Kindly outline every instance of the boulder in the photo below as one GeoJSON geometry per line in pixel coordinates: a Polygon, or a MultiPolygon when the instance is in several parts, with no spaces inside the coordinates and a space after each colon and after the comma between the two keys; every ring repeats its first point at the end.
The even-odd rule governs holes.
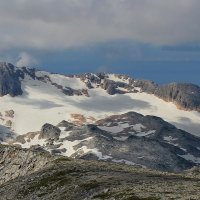
{"type": "Polygon", "coordinates": [[[39,138],[44,139],[58,139],[60,135],[61,130],[57,127],[47,123],[43,125],[41,129],[41,131],[39,137],[39,138]]]}

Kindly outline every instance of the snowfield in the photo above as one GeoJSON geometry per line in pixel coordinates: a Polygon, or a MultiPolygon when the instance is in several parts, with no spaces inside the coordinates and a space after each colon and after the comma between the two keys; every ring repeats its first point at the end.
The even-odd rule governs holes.
{"type": "MultiPolygon", "coordinates": [[[[90,118],[92,117],[96,120],[98,120],[114,114],[121,114],[130,111],[134,111],[146,115],[154,115],[160,117],[182,129],[196,135],[200,136],[200,113],[193,111],[188,111],[180,110],[172,103],[166,102],[152,95],[144,93],[133,93],[110,95],[104,90],[102,88],[98,87],[92,89],[88,89],[89,97],[83,96],[67,96],[49,82],[46,83],[38,80],[34,80],[27,75],[23,81],[22,79],[22,88],[24,92],[22,96],[12,97],[8,96],[1,97],[0,102],[0,110],[3,116],[0,121],[3,126],[7,120],[12,120],[12,130],[20,135],[29,132],[38,131],[44,123],[49,123],[56,125],[63,120],[73,121],[74,120],[71,114],[82,114],[90,123],[90,118]],[[8,110],[15,110],[14,118],[5,117],[4,114],[8,110]]],[[[52,81],[65,87],[70,87],[74,89],[87,89],[85,84],[78,78],[72,77],[72,78],[57,74],[50,74],[47,72],[37,72],[37,76],[41,76],[48,75],[52,81]]],[[[119,132],[126,127],[126,124],[122,124],[118,127],[110,127],[111,132],[119,132]]],[[[115,76],[111,75],[108,77],[112,80],[119,81],[115,76]]],[[[141,128],[138,124],[135,129],[140,130],[141,128]]],[[[100,127],[104,129],[105,127],[100,127]]]]}

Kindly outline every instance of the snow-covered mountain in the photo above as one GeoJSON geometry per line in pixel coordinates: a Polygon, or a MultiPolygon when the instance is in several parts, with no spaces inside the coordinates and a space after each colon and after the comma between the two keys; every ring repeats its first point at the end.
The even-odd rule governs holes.
{"type": "Polygon", "coordinates": [[[31,131],[38,131],[42,125],[46,123],[57,124],[63,120],[79,123],[92,123],[98,120],[114,114],[121,114],[130,111],[134,111],[146,115],[154,115],[162,118],[168,122],[173,124],[182,129],[196,135],[200,135],[199,126],[200,128],[200,115],[199,111],[200,103],[200,87],[189,84],[170,84],[166,86],[159,86],[149,81],[145,81],[137,80],[128,76],[102,73],[94,74],[89,73],[80,75],[75,75],[69,76],[51,73],[28,68],[18,68],[8,63],[0,63],[0,93],[1,97],[0,102],[1,120],[1,124],[11,128],[16,134],[24,134],[31,131]],[[165,95],[160,94],[164,89],[165,95]],[[169,93],[168,97],[165,96],[169,93]]]}
{"type": "Polygon", "coordinates": [[[135,164],[156,169],[179,171],[200,163],[200,113],[200,87],[192,84],[180,84],[176,83],[160,86],[150,81],[140,80],[124,75],[100,73],[95,74],[87,73],[80,75],[67,75],[55,74],[26,67],[18,68],[8,63],[0,63],[0,140],[4,143],[14,144],[27,148],[33,145],[40,145],[47,150],[53,153],[57,153],[73,157],[80,157],[86,159],[101,159],[109,161],[122,162],[128,164],[135,164]]]}

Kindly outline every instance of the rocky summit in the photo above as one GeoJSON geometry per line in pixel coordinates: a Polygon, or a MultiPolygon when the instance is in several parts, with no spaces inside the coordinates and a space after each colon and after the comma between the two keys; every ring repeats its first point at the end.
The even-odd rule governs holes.
{"type": "Polygon", "coordinates": [[[21,83],[19,79],[18,72],[12,64],[6,63],[0,63],[0,95],[3,96],[9,94],[9,95],[14,96],[21,95],[23,92],[21,88],[21,83]]]}

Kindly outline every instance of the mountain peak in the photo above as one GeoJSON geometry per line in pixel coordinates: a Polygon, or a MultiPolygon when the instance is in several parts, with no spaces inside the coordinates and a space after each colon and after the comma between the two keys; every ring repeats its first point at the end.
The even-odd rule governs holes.
{"type": "Polygon", "coordinates": [[[15,66],[10,63],[6,62],[0,62],[0,96],[3,96],[9,94],[12,96],[22,95],[21,83],[19,79],[19,77],[15,69],[15,66]]]}
{"type": "Polygon", "coordinates": [[[13,69],[16,67],[14,65],[8,62],[5,62],[1,61],[0,64],[0,68],[7,69],[13,69]]]}

